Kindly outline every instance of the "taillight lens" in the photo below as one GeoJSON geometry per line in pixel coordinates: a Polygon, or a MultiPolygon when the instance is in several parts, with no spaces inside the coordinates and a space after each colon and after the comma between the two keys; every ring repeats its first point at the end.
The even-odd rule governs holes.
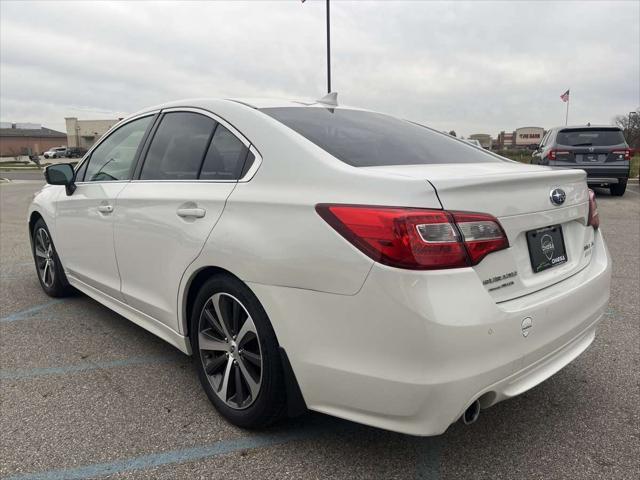
{"type": "Polygon", "coordinates": [[[485,256],[492,252],[508,248],[509,246],[507,238],[497,219],[490,215],[473,213],[459,212],[453,212],[454,219],[462,235],[472,265],[479,263],[485,256]]]}
{"type": "Polygon", "coordinates": [[[617,155],[623,155],[625,161],[626,160],[630,160],[631,158],[631,150],[629,149],[626,149],[622,150],[615,150],[611,152],[612,154],[617,155]]]}
{"type": "Polygon", "coordinates": [[[474,265],[491,252],[509,247],[507,238],[497,220],[492,215],[461,212],[449,212],[441,210],[350,205],[335,205],[321,204],[316,207],[318,214],[351,243],[374,260],[384,264],[400,268],[422,270],[456,268],[474,265]]]}
{"type": "Polygon", "coordinates": [[[588,225],[592,226],[595,230],[599,228],[599,216],[597,208],[597,204],[594,191],[590,189],[588,190],[589,198],[589,208],[588,221],[588,225]]]}
{"type": "Polygon", "coordinates": [[[550,150],[547,155],[547,158],[552,161],[554,161],[557,159],[557,155],[567,155],[571,153],[568,151],[554,149],[556,150],[550,150]]]}

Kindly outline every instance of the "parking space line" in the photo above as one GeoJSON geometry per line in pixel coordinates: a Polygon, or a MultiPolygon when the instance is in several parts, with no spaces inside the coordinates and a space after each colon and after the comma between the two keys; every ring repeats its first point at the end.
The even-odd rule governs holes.
{"type": "Polygon", "coordinates": [[[0,318],[0,323],[7,323],[28,318],[33,314],[37,313],[47,308],[62,302],[63,300],[59,299],[55,299],[41,304],[36,305],[26,309],[16,312],[4,317],[0,318]]]}
{"type": "Polygon", "coordinates": [[[70,480],[104,476],[139,470],[149,469],[169,465],[186,463],[241,451],[275,446],[301,440],[311,439],[325,433],[331,433],[331,429],[324,427],[315,427],[311,428],[303,426],[296,431],[281,433],[267,434],[230,440],[224,440],[208,445],[139,456],[131,458],[67,469],[53,470],[36,473],[18,475],[7,478],[6,480],[70,480]]]}
{"type": "Polygon", "coordinates": [[[89,362],[73,365],[56,367],[21,369],[0,369],[0,379],[5,380],[18,380],[36,378],[46,376],[64,375],[68,374],[121,367],[159,363],[168,363],[177,361],[174,356],[143,356],[141,357],[133,357],[125,359],[102,362],[89,362]]]}

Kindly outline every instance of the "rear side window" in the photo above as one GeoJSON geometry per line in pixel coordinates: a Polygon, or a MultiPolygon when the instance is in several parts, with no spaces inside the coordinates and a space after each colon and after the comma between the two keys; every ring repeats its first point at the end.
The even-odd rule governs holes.
{"type": "Polygon", "coordinates": [[[591,128],[587,129],[565,129],[557,133],[556,144],[571,146],[613,146],[625,143],[624,135],[620,129],[613,128],[609,129],[598,129],[591,128]]]}
{"type": "Polygon", "coordinates": [[[95,148],[90,157],[84,178],[85,181],[106,181],[125,180],[130,178],[131,168],[139,146],[152,119],[151,115],[130,122],[117,129],[95,148]]]}
{"type": "Polygon", "coordinates": [[[222,125],[218,125],[207,153],[199,179],[208,180],[235,180],[239,178],[243,175],[243,168],[248,155],[248,148],[226,128],[222,125]]]}
{"type": "Polygon", "coordinates": [[[414,123],[378,113],[344,109],[332,109],[316,107],[285,107],[283,108],[266,108],[261,111],[281,122],[340,160],[355,167],[395,165],[501,162],[501,160],[466,143],[414,123]]]}
{"type": "Polygon", "coordinates": [[[198,173],[217,123],[210,118],[196,113],[186,112],[172,112],[164,115],[154,135],[141,171],[140,180],[193,180],[198,178],[198,173]]]}

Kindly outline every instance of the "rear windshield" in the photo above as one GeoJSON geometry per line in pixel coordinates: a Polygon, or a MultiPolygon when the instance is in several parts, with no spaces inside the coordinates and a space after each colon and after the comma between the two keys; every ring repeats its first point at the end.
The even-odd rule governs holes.
{"type": "Polygon", "coordinates": [[[274,118],[300,134],[343,162],[356,167],[400,165],[496,162],[501,160],[475,147],[446,135],[404,120],[381,114],[355,110],[312,107],[261,108],[261,111],[274,118]]]}
{"type": "Polygon", "coordinates": [[[566,129],[558,132],[556,143],[561,145],[574,146],[610,146],[624,144],[625,140],[622,131],[614,128],[608,129],[591,129],[566,129]]]}

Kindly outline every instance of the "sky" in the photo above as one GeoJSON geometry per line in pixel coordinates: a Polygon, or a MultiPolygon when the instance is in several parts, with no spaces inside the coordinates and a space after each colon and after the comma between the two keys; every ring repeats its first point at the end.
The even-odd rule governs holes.
{"type": "MultiPolygon", "coordinates": [[[[640,105],[640,1],[549,1],[363,2],[331,0],[332,85],[340,103],[385,112],[466,136],[473,133],[496,134],[524,126],[551,127],[564,124],[566,106],[559,96],[569,88],[571,92],[569,123],[611,123],[614,116],[634,110],[640,105]]],[[[292,99],[316,99],[326,93],[325,1],[173,2],[131,1],[127,2],[55,1],[32,2],[0,0],[0,120],[14,122],[32,122],[64,131],[64,117],[99,119],[122,117],[148,106],[182,98],[205,97],[274,97],[292,99]]]]}

